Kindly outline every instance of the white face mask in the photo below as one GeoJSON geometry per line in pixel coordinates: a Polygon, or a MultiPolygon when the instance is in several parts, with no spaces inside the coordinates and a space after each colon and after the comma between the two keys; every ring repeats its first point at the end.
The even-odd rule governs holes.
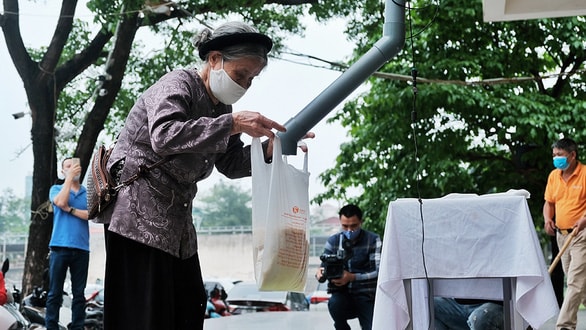
{"type": "Polygon", "coordinates": [[[211,91],[215,98],[216,98],[221,102],[227,105],[233,104],[239,100],[246,92],[247,90],[234,81],[232,79],[223,68],[223,58],[222,61],[222,68],[219,70],[211,70],[210,75],[209,82],[211,91]]]}

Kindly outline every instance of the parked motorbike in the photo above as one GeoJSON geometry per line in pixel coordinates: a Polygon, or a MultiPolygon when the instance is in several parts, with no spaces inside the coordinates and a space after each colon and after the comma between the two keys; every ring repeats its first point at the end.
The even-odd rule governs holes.
{"type": "MultiPolygon", "coordinates": [[[[42,287],[38,287],[34,288],[32,293],[23,298],[20,291],[15,286],[13,290],[7,289],[8,302],[0,307],[0,330],[40,330],[45,329],[45,311],[47,295],[47,291],[42,287]]],[[[86,300],[86,319],[84,325],[85,330],[103,330],[103,290],[99,290],[89,296],[86,300]]],[[[71,317],[70,304],[71,306],[71,299],[67,293],[64,293],[64,304],[60,311],[60,315],[59,330],[68,330],[64,324],[68,324],[71,317]]],[[[2,274],[5,274],[9,268],[9,261],[7,258],[2,265],[2,274]]],[[[45,277],[45,282],[49,279],[45,277]]]]}
{"type": "Polygon", "coordinates": [[[1,306],[0,311],[0,330],[21,330],[30,329],[31,323],[23,316],[19,310],[19,306],[12,297],[12,293],[11,290],[7,290],[7,292],[9,299],[7,303],[1,306]]]}
{"type": "MultiPolygon", "coordinates": [[[[0,307],[0,330],[21,330],[30,329],[30,323],[20,312],[19,307],[20,297],[20,293],[15,287],[15,291],[13,292],[7,287],[7,302],[0,307]]],[[[9,269],[9,259],[5,259],[2,265],[1,271],[3,277],[9,269]]]]}
{"type": "MultiPolygon", "coordinates": [[[[47,292],[41,288],[37,287],[33,291],[32,293],[23,299],[22,309],[25,316],[30,321],[41,325],[45,325],[45,311],[47,292]]],[[[94,295],[86,300],[86,317],[84,323],[84,330],[103,330],[103,305],[94,295]]],[[[64,292],[64,307],[61,306],[59,326],[60,330],[67,330],[67,327],[63,324],[68,324],[71,317],[70,304],[70,297],[64,292]]]]}
{"type": "Polygon", "coordinates": [[[103,288],[100,288],[89,295],[86,299],[86,307],[85,330],[103,330],[103,310],[104,306],[103,293],[103,288]]]}
{"type": "MultiPolygon", "coordinates": [[[[23,299],[21,308],[24,316],[33,323],[40,324],[44,326],[45,322],[46,308],[46,301],[48,293],[43,287],[35,287],[31,293],[23,299]]],[[[71,320],[71,297],[64,291],[63,298],[63,303],[59,313],[60,314],[58,325],[60,330],[67,330],[67,326],[71,320]]]]}

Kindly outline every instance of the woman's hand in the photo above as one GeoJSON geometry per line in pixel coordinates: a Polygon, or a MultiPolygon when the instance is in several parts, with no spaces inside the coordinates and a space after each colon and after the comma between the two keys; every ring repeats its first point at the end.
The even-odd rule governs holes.
{"type": "MultiPolygon", "coordinates": [[[[309,138],[313,138],[315,137],[315,133],[311,132],[309,132],[304,135],[300,141],[299,140],[298,146],[303,152],[307,152],[308,150],[307,145],[301,140],[309,138]]],[[[270,138],[269,137],[269,142],[268,142],[266,154],[266,155],[269,160],[272,156],[273,152],[273,146],[274,136],[270,138]]]]}
{"type": "MultiPolygon", "coordinates": [[[[303,141],[300,140],[298,144],[298,146],[302,151],[306,153],[308,150],[307,144],[303,141]]],[[[315,133],[311,132],[307,132],[302,138],[302,140],[309,138],[313,139],[315,137],[315,133]]]]}
{"type": "Polygon", "coordinates": [[[245,111],[232,113],[233,120],[233,124],[231,132],[232,135],[240,133],[244,133],[253,137],[259,137],[266,136],[270,139],[274,138],[273,128],[278,131],[285,132],[286,128],[280,124],[264,116],[257,112],[245,111]]]}

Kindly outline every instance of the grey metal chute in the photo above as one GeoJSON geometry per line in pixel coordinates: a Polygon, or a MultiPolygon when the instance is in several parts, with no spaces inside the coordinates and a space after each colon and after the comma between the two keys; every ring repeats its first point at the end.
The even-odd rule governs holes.
{"type": "Polygon", "coordinates": [[[287,131],[283,133],[279,131],[278,135],[281,139],[283,155],[295,155],[297,150],[297,142],[313,127],[368,78],[372,74],[388,61],[399,53],[404,46],[405,38],[405,0],[385,0],[385,20],[383,28],[383,36],[374,44],[372,48],[339,77],[294,117],[288,120],[285,124],[287,131]]]}

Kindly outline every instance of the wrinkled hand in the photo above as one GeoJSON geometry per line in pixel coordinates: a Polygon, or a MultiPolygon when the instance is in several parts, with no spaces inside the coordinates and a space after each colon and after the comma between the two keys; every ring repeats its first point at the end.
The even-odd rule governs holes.
{"type": "MultiPolygon", "coordinates": [[[[267,147],[267,155],[270,157],[273,153],[273,144],[274,136],[273,138],[269,138],[269,141],[267,147]]],[[[303,152],[307,152],[308,150],[307,146],[304,142],[300,140],[298,144],[298,146],[303,152]]],[[[315,136],[316,135],[312,132],[307,132],[301,139],[314,138],[315,136]]]]}
{"type": "Polygon", "coordinates": [[[273,128],[278,131],[285,132],[286,128],[280,124],[264,116],[257,112],[245,111],[232,113],[233,119],[232,134],[244,133],[253,137],[259,137],[266,136],[271,139],[274,138],[273,128]]]}
{"type": "MultiPolygon", "coordinates": [[[[303,141],[299,141],[298,145],[300,149],[304,152],[306,152],[308,151],[307,144],[303,141]]],[[[307,132],[302,138],[302,140],[309,138],[313,139],[314,137],[315,139],[315,133],[311,132],[307,132]]]]}

